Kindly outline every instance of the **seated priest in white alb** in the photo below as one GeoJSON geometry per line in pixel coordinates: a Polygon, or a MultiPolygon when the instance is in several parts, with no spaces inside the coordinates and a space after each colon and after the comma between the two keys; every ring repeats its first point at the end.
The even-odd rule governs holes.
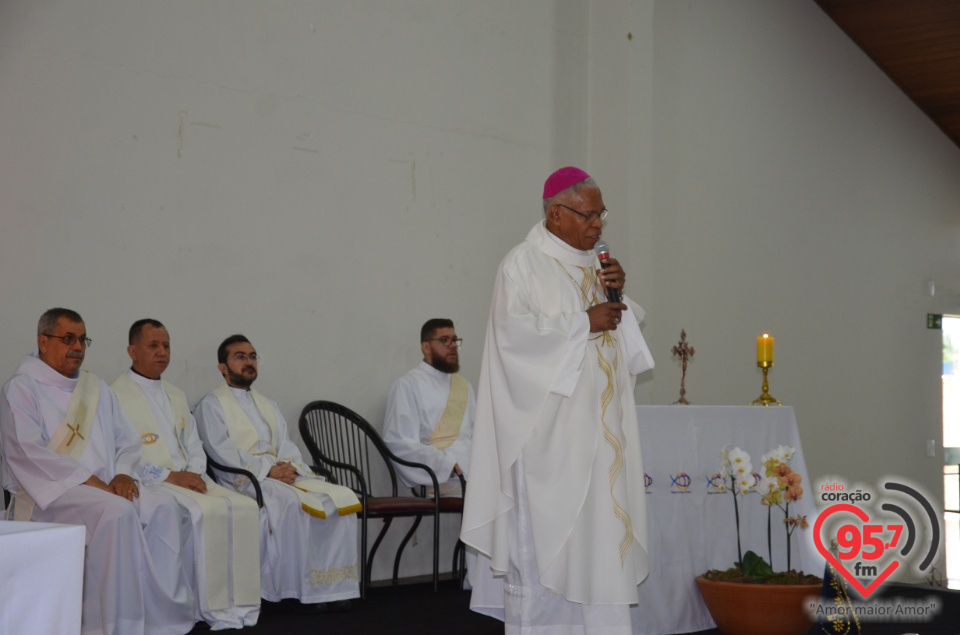
{"type": "Polygon", "coordinates": [[[173,635],[191,632],[195,623],[196,605],[193,591],[181,561],[192,557],[188,536],[182,533],[182,513],[174,498],[156,488],[140,488],[135,480],[135,467],[140,458],[140,438],[123,413],[113,390],[91,373],[79,370],[90,342],[81,316],[70,309],[47,310],[38,322],[38,352],[24,357],[15,375],[4,385],[0,397],[0,443],[4,452],[4,487],[13,494],[12,519],[83,525],[86,529],[81,631],[85,635],[173,635]],[[157,520],[142,526],[140,514],[157,520]]]}
{"type": "MultiPolygon", "coordinates": [[[[258,375],[258,355],[249,340],[241,334],[226,339],[218,348],[218,367],[226,382],[203,398],[194,408],[200,436],[207,451],[214,460],[226,466],[242,468],[252,472],[260,481],[269,527],[261,535],[261,596],[270,601],[291,600],[296,610],[312,611],[341,610],[348,607],[350,599],[359,597],[357,513],[362,508],[355,494],[347,488],[329,483],[314,474],[303,462],[299,449],[288,437],[287,426],[277,404],[251,388],[258,375]]],[[[246,477],[224,474],[222,482],[242,493],[253,497],[253,488],[246,477]]]]}
{"type": "Polygon", "coordinates": [[[259,509],[254,500],[220,486],[206,478],[206,457],[184,392],[160,378],[170,362],[170,337],[164,325],[152,318],[136,321],[130,328],[127,351],[132,361],[131,369],[117,378],[112,385],[124,411],[140,435],[142,456],[138,472],[145,489],[160,488],[171,494],[190,517],[193,534],[194,558],[184,564],[197,595],[198,619],[206,622],[213,631],[256,624],[260,610],[259,509]]]}
{"type": "MultiPolygon", "coordinates": [[[[421,329],[420,343],[423,359],[420,364],[395,381],[389,393],[382,437],[390,451],[402,459],[427,465],[439,479],[441,496],[462,496],[459,475],[468,476],[475,405],[474,389],[459,372],[459,349],[462,339],[457,336],[453,323],[450,319],[434,318],[426,322],[421,329]]],[[[432,481],[422,469],[394,464],[402,481],[409,486],[426,485],[432,496],[432,481]]]]}

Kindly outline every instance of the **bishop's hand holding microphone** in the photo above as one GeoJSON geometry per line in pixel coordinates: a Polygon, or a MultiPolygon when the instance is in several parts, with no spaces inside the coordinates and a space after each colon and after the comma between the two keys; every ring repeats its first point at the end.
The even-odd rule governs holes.
{"type": "Polygon", "coordinates": [[[617,260],[610,257],[610,247],[604,240],[599,240],[594,244],[594,249],[601,264],[600,278],[605,290],[608,302],[591,307],[587,312],[590,319],[590,332],[598,332],[608,330],[616,330],[620,322],[622,312],[628,308],[622,301],[622,290],[625,280],[625,273],[617,260]]]}

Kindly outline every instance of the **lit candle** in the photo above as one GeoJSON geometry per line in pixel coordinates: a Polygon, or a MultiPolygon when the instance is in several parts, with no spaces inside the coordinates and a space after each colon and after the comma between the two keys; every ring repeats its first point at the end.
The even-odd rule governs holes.
{"type": "Polygon", "coordinates": [[[774,338],[767,334],[763,334],[762,336],[757,338],[757,359],[758,363],[767,363],[772,364],[774,357],[774,338]]]}

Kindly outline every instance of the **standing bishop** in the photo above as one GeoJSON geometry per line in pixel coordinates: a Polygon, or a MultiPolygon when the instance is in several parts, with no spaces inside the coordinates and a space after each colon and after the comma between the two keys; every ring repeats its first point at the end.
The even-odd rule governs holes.
{"type": "Polygon", "coordinates": [[[170,363],[170,336],[163,324],[154,319],[141,319],[130,327],[127,351],[132,361],[131,369],[117,378],[112,385],[123,409],[140,435],[142,454],[138,472],[145,489],[160,488],[172,495],[192,520],[194,559],[185,563],[197,595],[198,617],[215,630],[253,625],[257,622],[260,606],[259,561],[259,509],[252,499],[217,485],[206,477],[206,458],[185,393],[160,377],[170,363]]]}
{"type": "Polygon", "coordinates": [[[556,171],[545,183],[543,197],[544,217],[502,261],[495,282],[479,386],[471,463],[472,477],[466,496],[461,539],[490,558],[490,567],[501,581],[499,595],[483,594],[484,586],[476,582],[470,606],[505,620],[506,633],[565,635],[632,635],[629,605],[638,602],[637,586],[647,575],[643,473],[634,398],[634,376],[654,366],[638,326],[643,311],[629,299],[607,302],[607,288],[622,289],[626,274],[614,258],[604,269],[593,250],[601,235],[607,213],[598,185],[581,169],[570,167],[556,171]]]}
{"type": "Polygon", "coordinates": [[[5,456],[4,485],[13,495],[13,519],[84,525],[86,529],[81,631],[85,635],[179,635],[193,630],[196,609],[193,591],[184,573],[183,561],[192,557],[188,538],[182,531],[182,514],[175,500],[162,491],[138,487],[135,469],[140,457],[140,438],[123,413],[114,392],[101,380],[80,368],[90,343],[81,315],[69,309],[56,308],[46,311],[38,322],[38,352],[24,357],[14,376],[3,387],[0,396],[0,438],[5,456]],[[138,511],[153,518],[151,523],[142,525],[138,511]]]}
{"type": "MultiPolygon", "coordinates": [[[[296,610],[317,611],[345,608],[351,599],[359,596],[358,543],[356,514],[362,508],[353,492],[347,488],[329,483],[318,477],[303,463],[300,451],[287,435],[287,425],[276,403],[251,388],[257,378],[259,357],[254,347],[244,335],[232,335],[218,346],[218,367],[226,382],[203,398],[194,408],[200,436],[208,453],[218,463],[251,471],[260,482],[268,521],[267,531],[261,532],[261,596],[269,601],[294,600],[296,610]]],[[[246,478],[226,474],[223,481],[239,492],[252,496],[254,490],[246,478]]]]}

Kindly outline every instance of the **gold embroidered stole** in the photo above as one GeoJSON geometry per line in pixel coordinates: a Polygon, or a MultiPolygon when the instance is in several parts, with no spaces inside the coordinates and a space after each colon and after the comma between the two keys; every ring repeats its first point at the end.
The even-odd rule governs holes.
{"type": "Polygon", "coordinates": [[[439,421],[428,439],[429,444],[441,450],[445,449],[451,445],[458,439],[462,422],[465,414],[468,402],[468,383],[461,374],[450,374],[450,389],[447,402],[439,421]]]}
{"type": "MultiPolygon", "coordinates": [[[[240,450],[258,456],[265,453],[253,451],[260,440],[259,435],[254,425],[227,384],[223,384],[214,391],[223,411],[229,437],[240,450]]],[[[251,389],[249,392],[261,417],[268,427],[270,432],[270,453],[276,459],[278,452],[279,442],[277,438],[277,423],[272,406],[268,400],[257,392],[251,389]]]]}
{"type": "Polygon", "coordinates": [[[159,486],[194,500],[200,508],[204,521],[204,559],[208,608],[212,610],[230,609],[231,578],[228,566],[232,566],[232,584],[233,604],[240,606],[257,605],[260,601],[259,509],[252,499],[211,482],[207,482],[207,492],[203,494],[165,482],[159,486]],[[232,544],[227,543],[228,530],[232,544]]]}
{"type": "MultiPolygon", "coordinates": [[[[86,370],[82,370],[72,393],[64,420],[54,434],[47,446],[62,456],[69,456],[78,460],[83,454],[93,426],[99,401],[99,378],[86,370]]],[[[14,512],[14,520],[30,520],[36,504],[21,486],[17,494],[14,512]]]]}
{"type": "Polygon", "coordinates": [[[354,492],[346,487],[333,484],[318,478],[300,476],[291,487],[297,490],[303,504],[304,511],[313,516],[325,519],[326,515],[322,510],[315,509],[316,503],[308,506],[304,499],[311,493],[327,494],[336,506],[338,515],[342,516],[359,513],[362,509],[362,505],[354,492]]]}
{"type": "MultiPolygon", "coordinates": [[[[589,337],[589,342],[594,342],[598,366],[602,374],[603,389],[600,398],[601,411],[600,416],[604,439],[610,447],[614,455],[614,460],[608,469],[609,488],[614,514],[624,528],[624,534],[618,547],[622,566],[625,562],[634,542],[632,521],[629,512],[617,498],[615,494],[616,483],[624,470],[623,446],[617,433],[609,427],[607,420],[607,410],[617,396],[616,379],[619,362],[619,350],[614,332],[605,330],[589,337]],[[610,360],[604,354],[605,350],[610,352],[610,360]]],[[[561,261],[555,259],[580,292],[581,305],[585,310],[605,301],[606,292],[595,268],[576,267],[582,272],[582,280],[578,283],[561,261]]]]}
{"type": "Polygon", "coordinates": [[[186,445],[187,423],[189,415],[189,409],[183,392],[164,381],[161,385],[170,402],[172,414],[176,423],[174,432],[179,445],[171,451],[160,432],[161,422],[157,421],[144,391],[128,374],[124,373],[115,380],[111,387],[117,395],[123,410],[141,437],[142,462],[174,470],[172,455],[174,451],[185,460],[189,460],[186,445]]]}
{"type": "MultiPolygon", "coordinates": [[[[303,510],[310,515],[319,518],[326,518],[326,513],[323,509],[322,502],[311,493],[327,494],[336,506],[338,515],[347,515],[359,512],[363,508],[354,492],[348,488],[332,484],[319,479],[301,475],[294,485],[288,485],[275,481],[290,488],[299,496],[303,510]]],[[[259,436],[253,423],[244,410],[228,385],[224,384],[214,391],[223,409],[229,436],[240,449],[251,454],[262,454],[253,451],[259,440],[259,436]]],[[[272,457],[277,461],[280,442],[277,435],[277,422],[272,405],[267,399],[254,390],[249,391],[259,414],[270,429],[271,435],[270,448],[272,457]]]]}
{"type": "MultiPolygon", "coordinates": [[[[242,496],[209,482],[206,495],[164,482],[159,486],[191,499],[199,506],[204,520],[204,556],[207,604],[210,610],[220,610],[230,608],[229,566],[234,567],[233,591],[237,605],[250,605],[259,603],[259,510],[254,506],[246,506],[236,500],[242,496]],[[233,537],[232,554],[228,540],[229,534],[233,537]],[[224,499],[231,499],[229,505],[224,499]],[[227,513],[228,505],[232,513],[227,513]]],[[[141,436],[143,462],[175,470],[170,450],[160,433],[160,427],[166,423],[158,420],[144,390],[125,372],[112,385],[125,413],[141,436]]],[[[190,414],[185,393],[166,381],[161,381],[162,388],[169,400],[175,424],[174,432],[178,445],[173,450],[189,463],[188,440],[188,425],[190,414]]]]}

